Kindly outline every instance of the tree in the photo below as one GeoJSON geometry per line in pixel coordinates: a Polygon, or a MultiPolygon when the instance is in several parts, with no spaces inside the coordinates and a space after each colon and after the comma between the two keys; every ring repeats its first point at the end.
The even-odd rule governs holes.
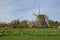
{"type": "Polygon", "coordinates": [[[4,22],[0,22],[0,26],[1,28],[6,26],[8,24],[4,22]]]}
{"type": "Polygon", "coordinates": [[[12,21],[8,24],[14,25],[13,26],[14,28],[19,27],[18,24],[20,23],[19,19],[16,19],[12,21]]]}
{"type": "Polygon", "coordinates": [[[23,20],[22,22],[21,20],[20,26],[23,27],[28,27],[28,20],[23,20]]]}

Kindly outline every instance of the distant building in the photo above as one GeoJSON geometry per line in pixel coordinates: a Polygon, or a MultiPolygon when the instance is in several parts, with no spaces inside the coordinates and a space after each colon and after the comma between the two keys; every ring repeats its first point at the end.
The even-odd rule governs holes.
{"type": "Polygon", "coordinates": [[[60,28],[60,26],[57,27],[60,28]]]}
{"type": "Polygon", "coordinates": [[[34,25],[32,24],[28,24],[29,27],[32,27],[34,25]]]}

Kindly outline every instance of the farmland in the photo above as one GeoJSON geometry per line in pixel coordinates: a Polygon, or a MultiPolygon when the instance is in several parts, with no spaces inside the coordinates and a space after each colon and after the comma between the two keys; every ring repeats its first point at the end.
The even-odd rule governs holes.
{"type": "Polygon", "coordinates": [[[0,40],[60,40],[60,29],[58,28],[0,28],[0,40]]]}

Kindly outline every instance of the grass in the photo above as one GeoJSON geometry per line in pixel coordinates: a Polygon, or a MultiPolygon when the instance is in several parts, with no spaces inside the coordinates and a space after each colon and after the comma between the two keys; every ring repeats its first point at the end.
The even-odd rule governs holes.
{"type": "Polygon", "coordinates": [[[60,29],[56,28],[8,28],[10,29],[6,28],[0,28],[0,40],[60,40],[60,29]]]}

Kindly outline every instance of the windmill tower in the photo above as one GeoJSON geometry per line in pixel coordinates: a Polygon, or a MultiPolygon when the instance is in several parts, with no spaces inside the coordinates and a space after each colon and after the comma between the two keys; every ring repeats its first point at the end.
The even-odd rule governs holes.
{"type": "Polygon", "coordinates": [[[35,15],[37,18],[36,22],[37,20],[36,24],[37,22],[37,27],[50,27],[48,17],[46,15],[40,14],[40,6],[39,8],[38,15],[34,14],[32,15],[35,15]]]}

